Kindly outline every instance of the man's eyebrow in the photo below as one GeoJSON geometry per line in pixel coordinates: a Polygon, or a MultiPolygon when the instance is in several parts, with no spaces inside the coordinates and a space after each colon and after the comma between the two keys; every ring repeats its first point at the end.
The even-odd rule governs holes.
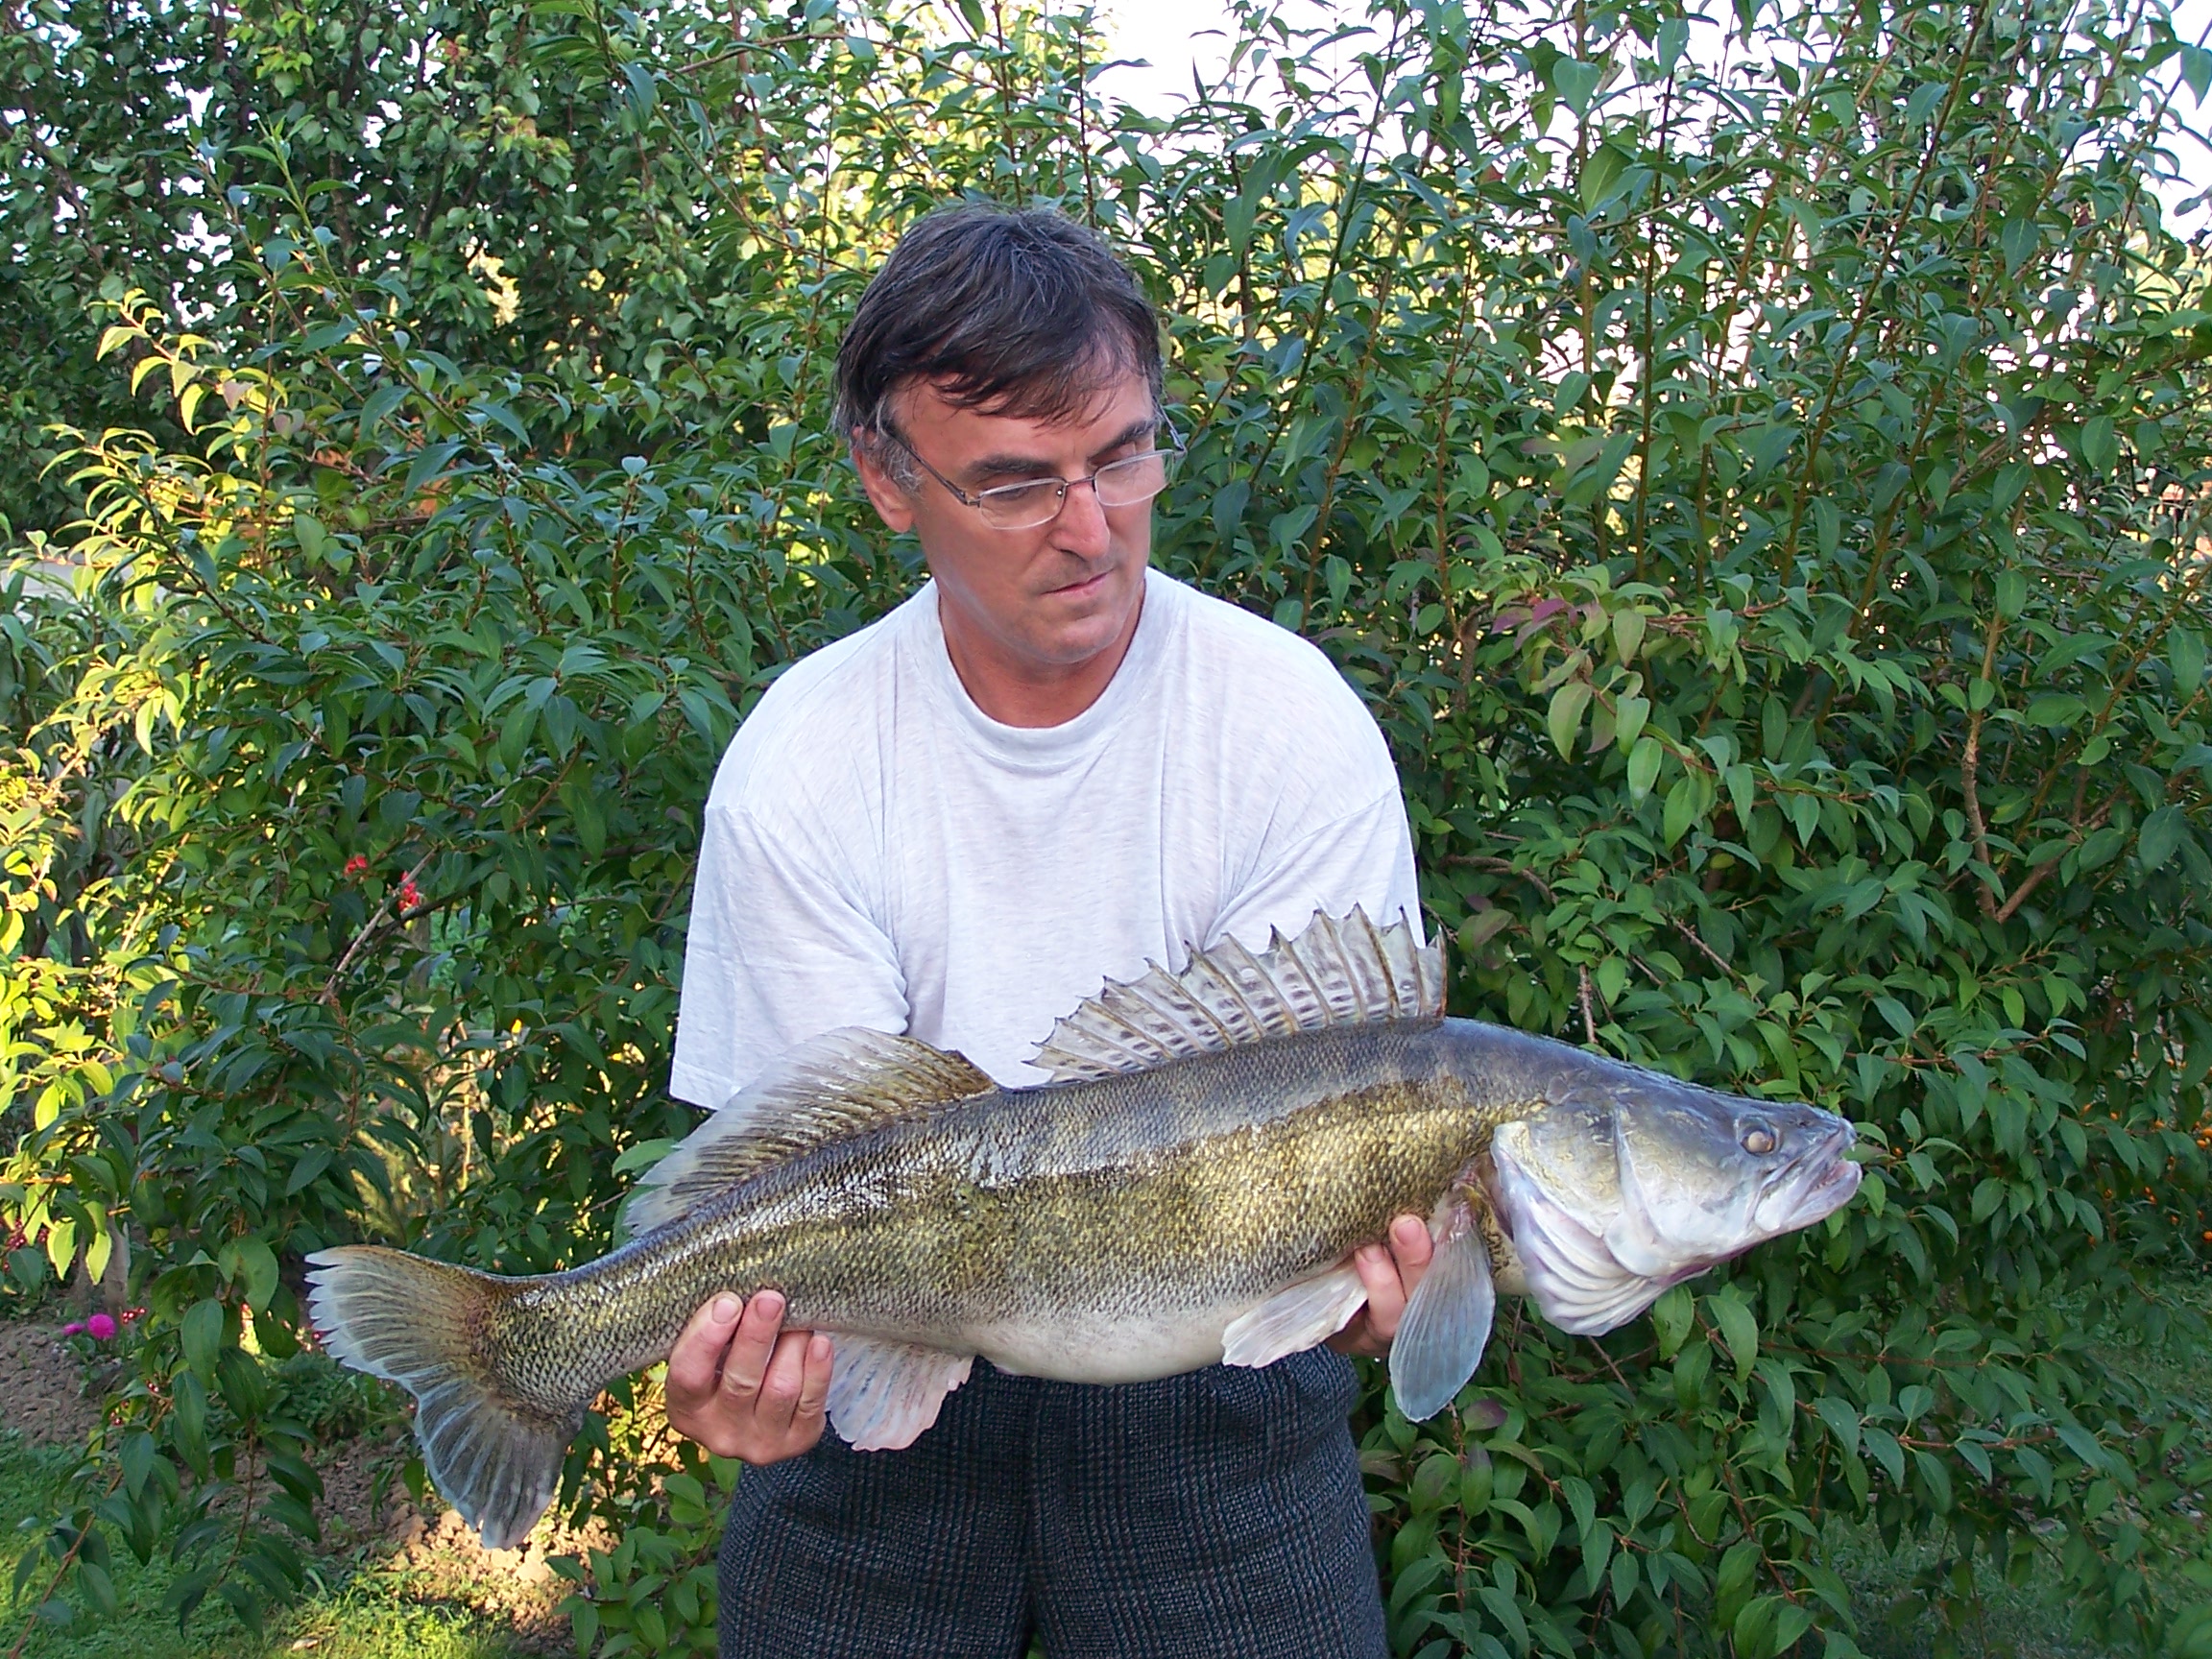
{"type": "MultiPolygon", "coordinates": [[[[1058,476],[1053,467],[1036,457],[1008,452],[985,456],[971,464],[963,470],[972,481],[992,477],[1030,478],[1058,476]]],[[[1134,443],[1157,431],[1159,424],[1157,417],[1149,415],[1133,421],[1099,448],[1094,455],[1104,455],[1134,443]]]]}
{"type": "Polygon", "coordinates": [[[1133,421],[1096,453],[1102,455],[1130,445],[1145,437],[1156,433],[1161,423],[1158,414],[1152,414],[1133,421]]]}
{"type": "Polygon", "coordinates": [[[998,476],[1004,477],[1049,477],[1057,475],[1053,466],[1036,457],[1006,453],[982,457],[963,469],[971,479],[998,476]]]}

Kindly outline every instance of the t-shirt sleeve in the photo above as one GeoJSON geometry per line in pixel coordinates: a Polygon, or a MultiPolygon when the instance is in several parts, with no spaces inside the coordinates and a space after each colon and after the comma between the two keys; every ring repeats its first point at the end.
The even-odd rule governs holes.
{"type": "Polygon", "coordinates": [[[811,1035],[839,1026],[863,1025],[897,1034],[908,1028],[909,1009],[903,980],[890,941],[852,893],[816,860],[772,832],[742,806],[710,805],[707,810],[687,940],[670,1088],[676,1097],[711,1110],[720,1108],[776,1056],[811,1035]]]}
{"type": "Polygon", "coordinates": [[[1233,935],[1249,949],[1263,949],[1273,928],[1294,937],[1318,912],[1340,917],[1358,906],[1379,924],[1389,924],[1403,915],[1423,931],[1408,823],[1394,779],[1390,787],[1349,813],[1316,827],[1279,850],[1230,901],[1220,918],[1215,936],[1233,935]]]}
{"type": "Polygon", "coordinates": [[[1396,768],[1383,733],[1364,700],[1321,649],[1255,615],[1191,593],[1183,599],[1192,632],[1188,694],[1194,702],[1189,729],[1215,739],[1205,760],[1215,776],[1192,786],[1218,790],[1221,825],[1219,884],[1205,945],[1232,935],[1249,949],[1264,949],[1274,929],[1295,938],[1318,913],[1339,918],[1358,908],[1381,926],[1404,917],[1422,928],[1411,838],[1396,768]]]}

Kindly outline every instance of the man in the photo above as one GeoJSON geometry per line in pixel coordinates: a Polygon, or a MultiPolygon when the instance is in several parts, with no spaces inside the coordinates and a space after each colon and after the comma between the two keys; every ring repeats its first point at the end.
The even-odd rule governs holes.
{"type": "MultiPolygon", "coordinates": [[[[1394,770],[1371,717],[1319,652],[1281,629],[1148,571],[1150,501],[1166,482],[1158,322],[1134,280],[1092,234],[1058,215],[967,206],[932,216],[909,231],[869,287],[839,350],[836,417],[869,497],[890,530],[918,536],[932,581],[887,618],[791,667],[762,700],[726,755],[708,804],[671,1089],[716,1108],[782,1050],[826,1028],[859,1023],[960,1050],[1002,1083],[1042,1082],[1027,1059],[1053,1023],[1101,984],[1233,934],[1255,948],[1323,911],[1418,914],[1409,840],[1394,770]]],[[[1052,1654],[1381,1656],[1382,1626],[1348,1413],[1355,1389],[1347,1362],[1330,1352],[1110,1388],[1007,1377],[982,1361],[906,1451],[855,1453],[823,1430],[834,1342],[781,1326],[782,1299],[766,1291],[701,1309],[668,1361],[668,1416],[680,1432],[746,1462],[720,1556],[720,1641],[724,1655],[1022,1655],[1034,1633],[1052,1654]]],[[[1334,1346],[1382,1353],[1430,1254],[1426,1227],[1407,1216],[1357,1259],[1371,1303],[1334,1346]]]]}

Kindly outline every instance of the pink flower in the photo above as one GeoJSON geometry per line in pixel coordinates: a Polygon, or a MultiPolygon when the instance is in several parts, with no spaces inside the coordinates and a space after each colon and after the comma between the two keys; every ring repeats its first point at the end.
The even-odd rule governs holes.
{"type": "Polygon", "coordinates": [[[85,1332],[96,1340],[105,1341],[112,1338],[117,1333],[117,1322],[106,1312],[96,1312],[90,1316],[84,1327],[85,1332]]]}
{"type": "Polygon", "coordinates": [[[84,1334],[87,1328],[84,1322],[71,1322],[63,1327],[62,1333],[63,1336],[73,1336],[84,1334]]]}

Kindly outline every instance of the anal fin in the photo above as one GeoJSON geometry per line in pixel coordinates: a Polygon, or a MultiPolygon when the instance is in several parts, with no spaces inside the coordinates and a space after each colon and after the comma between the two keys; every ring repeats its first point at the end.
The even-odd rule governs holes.
{"type": "Polygon", "coordinates": [[[1408,1301],[1389,1352],[1391,1384],[1402,1412],[1410,1421],[1424,1420],[1448,1406],[1473,1375],[1482,1356],[1493,1324],[1496,1297],[1488,1248],[1475,1221],[1463,1189],[1446,1199],[1431,1263],[1408,1301]]]}
{"type": "Polygon", "coordinates": [[[893,1450],[905,1448],[935,1423],[946,1395],[968,1381],[974,1358],[913,1345],[831,1333],[833,1358],[828,1410],[838,1434],[857,1451],[893,1450]]]}
{"type": "Polygon", "coordinates": [[[1255,1368],[1314,1346],[1339,1332],[1358,1312],[1366,1300],[1366,1290],[1357,1272],[1347,1264],[1294,1284],[1233,1320],[1224,1330],[1224,1363],[1255,1368]]]}

